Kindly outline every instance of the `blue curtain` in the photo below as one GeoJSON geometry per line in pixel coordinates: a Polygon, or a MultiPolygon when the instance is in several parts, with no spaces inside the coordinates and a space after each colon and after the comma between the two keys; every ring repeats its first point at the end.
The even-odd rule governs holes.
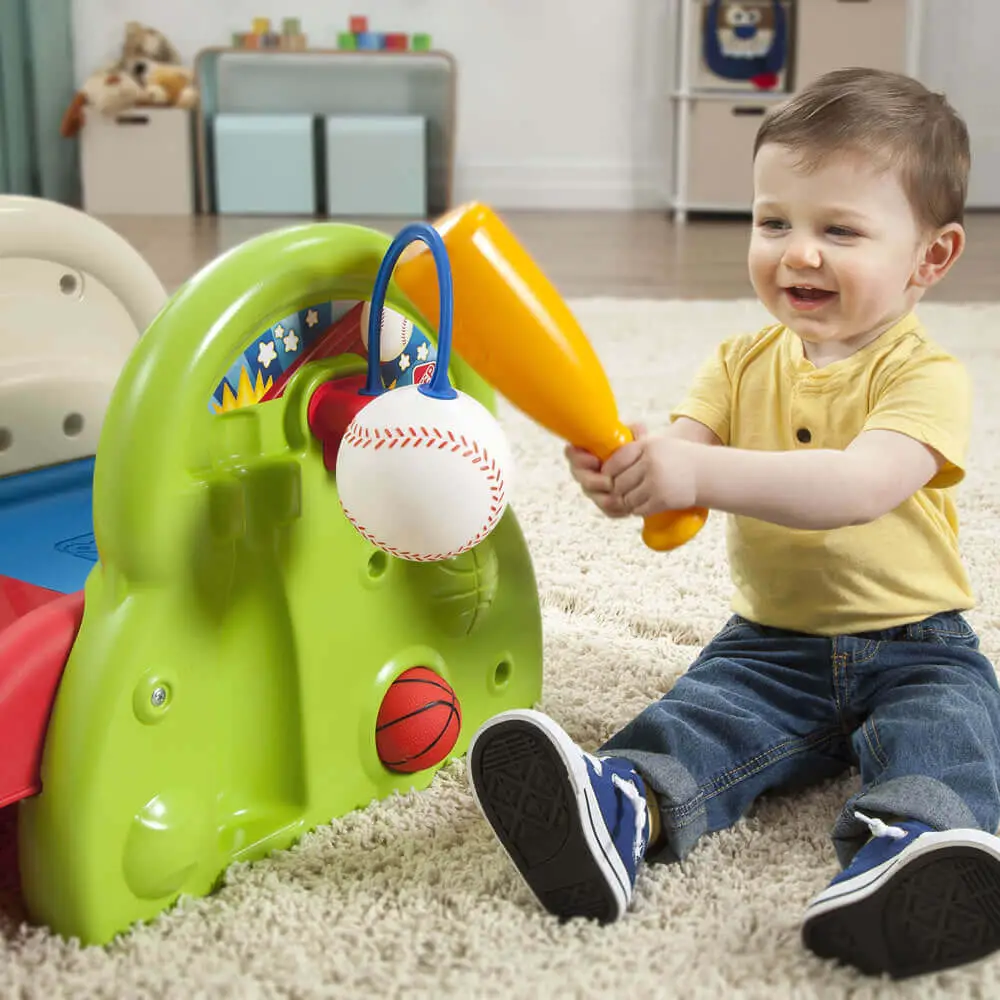
{"type": "Polygon", "coordinates": [[[72,204],[79,204],[79,178],[76,143],[62,138],[59,133],[61,119],[75,92],[71,18],[71,0],[0,0],[0,192],[35,195],[72,204]]]}

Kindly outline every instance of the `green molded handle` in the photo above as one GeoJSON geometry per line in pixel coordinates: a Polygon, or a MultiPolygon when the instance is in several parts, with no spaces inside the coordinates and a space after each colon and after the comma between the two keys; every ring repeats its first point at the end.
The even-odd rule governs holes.
{"type": "MultiPolygon", "coordinates": [[[[370,228],[336,223],[318,223],[270,232],[236,247],[204,268],[169,300],[130,355],[109,402],[96,459],[93,500],[95,533],[102,565],[115,568],[135,582],[162,578],[185,548],[183,534],[192,527],[186,518],[184,498],[205,488],[197,475],[199,446],[209,439],[212,420],[220,419],[209,411],[208,401],[221,376],[241,350],[271,324],[300,309],[326,300],[367,299],[391,238],[370,228]]],[[[420,318],[407,298],[393,284],[389,303],[420,318]]]]}

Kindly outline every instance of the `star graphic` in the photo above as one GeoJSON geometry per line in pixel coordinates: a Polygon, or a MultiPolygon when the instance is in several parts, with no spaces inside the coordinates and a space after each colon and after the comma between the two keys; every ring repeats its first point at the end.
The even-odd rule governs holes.
{"type": "Polygon", "coordinates": [[[280,338],[284,337],[285,331],[283,326],[279,322],[274,328],[274,332],[277,337],[280,338]]]}
{"type": "Polygon", "coordinates": [[[405,371],[410,365],[411,361],[409,355],[404,353],[399,356],[399,366],[402,371],[405,371]]]}
{"type": "Polygon", "coordinates": [[[421,343],[417,349],[417,357],[419,361],[426,361],[429,353],[427,343],[421,343]]]}
{"type": "Polygon", "coordinates": [[[298,349],[299,340],[298,336],[293,332],[288,332],[283,341],[286,352],[294,352],[298,349]]]}
{"type": "Polygon", "coordinates": [[[276,360],[277,356],[275,345],[273,341],[260,342],[258,357],[258,364],[265,369],[269,367],[272,362],[276,360]]]}
{"type": "Polygon", "coordinates": [[[309,327],[314,327],[318,323],[319,319],[318,314],[316,310],[310,309],[307,313],[306,318],[306,322],[309,327]]]}

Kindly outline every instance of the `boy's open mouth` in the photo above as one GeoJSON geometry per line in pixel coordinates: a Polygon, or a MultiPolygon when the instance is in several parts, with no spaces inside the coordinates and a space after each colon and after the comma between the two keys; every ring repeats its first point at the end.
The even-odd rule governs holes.
{"type": "Polygon", "coordinates": [[[802,308],[810,308],[819,306],[831,300],[836,296],[836,292],[809,286],[793,286],[783,289],[793,305],[802,308]]]}

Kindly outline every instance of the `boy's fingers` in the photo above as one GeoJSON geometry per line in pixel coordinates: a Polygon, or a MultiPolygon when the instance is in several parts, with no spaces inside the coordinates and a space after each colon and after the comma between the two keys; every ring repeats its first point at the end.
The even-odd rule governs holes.
{"type": "Polygon", "coordinates": [[[564,451],[566,457],[572,466],[590,469],[599,469],[601,464],[599,459],[591,453],[583,449],[577,448],[571,445],[567,445],[564,451]]]}
{"type": "Polygon", "coordinates": [[[607,494],[611,492],[613,484],[609,477],[600,472],[585,469],[573,468],[572,473],[574,478],[583,488],[587,494],[607,494]]]}

